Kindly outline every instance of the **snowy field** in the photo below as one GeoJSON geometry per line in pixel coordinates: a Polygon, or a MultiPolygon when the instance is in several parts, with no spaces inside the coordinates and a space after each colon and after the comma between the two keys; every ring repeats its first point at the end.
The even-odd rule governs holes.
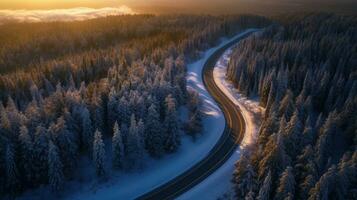
{"type": "MultiPolygon", "coordinates": [[[[195,90],[199,93],[203,102],[204,112],[206,115],[204,118],[204,132],[194,142],[191,137],[186,135],[182,136],[182,144],[176,153],[170,155],[166,155],[162,158],[158,160],[147,158],[145,162],[145,167],[142,171],[128,173],[111,171],[109,181],[101,183],[96,179],[92,170],[91,163],[88,159],[81,159],[81,167],[78,172],[78,176],[80,176],[80,183],[77,179],[66,184],[65,195],[65,199],[99,199],[133,199],[152,190],[153,189],[169,181],[187,170],[206,157],[209,152],[219,140],[223,132],[225,124],[225,120],[222,112],[204,87],[202,79],[202,69],[204,64],[214,51],[231,41],[241,36],[245,33],[254,30],[248,30],[228,40],[223,38],[219,45],[204,52],[201,59],[188,65],[187,80],[188,88],[195,90]]],[[[45,199],[49,194],[45,187],[25,193],[20,199],[45,199]]],[[[180,108],[181,119],[185,117],[185,108],[180,108]]],[[[111,152],[109,148],[106,152],[111,152]]]]}
{"type": "Polygon", "coordinates": [[[257,100],[248,99],[240,94],[233,86],[231,83],[226,80],[226,75],[228,63],[232,52],[232,48],[225,51],[225,52],[215,65],[214,72],[214,80],[218,86],[225,94],[231,100],[239,107],[243,115],[246,126],[244,137],[240,146],[236,150],[226,163],[210,176],[201,183],[178,198],[181,200],[202,199],[208,200],[220,198],[225,194],[229,194],[233,184],[230,182],[234,169],[234,165],[240,156],[240,152],[248,145],[253,143],[256,139],[258,129],[260,125],[260,120],[264,110],[259,104],[257,100]]]}

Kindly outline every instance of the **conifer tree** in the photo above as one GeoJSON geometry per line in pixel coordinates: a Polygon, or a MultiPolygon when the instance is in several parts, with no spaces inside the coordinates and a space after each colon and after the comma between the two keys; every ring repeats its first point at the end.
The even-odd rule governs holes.
{"type": "Polygon", "coordinates": [[[279,110],[278,115],[280,116],[284,116],[286,121],[289,121],[291,116],[293,115],[294,111],[293,93],[289,90],[286,93],[284,98],[283,98],[279,107],[279,110]]]}
{"type": "Polygon", "coordinates": [[[203,124],[202,123],[202,113],[200,109],[201,103],[199,96],[197,92],[191,92],[190,94],[189,109],[189,116],[188,129],[188,133],[193,136],[198,133],[202,131],[203,124]]]}
{"type": "Polygon", "coordinates": [[[309,200],[319,199],[326,200],[331,199],[329,198],[335,199],[335,196],[337,199],[337,193],[334,193],[336,188],[337,173],[336,166],[333,165],[333,166],[329,168],[327,172],[323,174],[318,182],[316,183],[314,188],[310,190],[309,195],[309,200]]]}
{"type": "Polygon", "coordinates": [[[5,110],[2,105],[2,103],[0,103],[1,108],[2,106],[2,109],[0,109],[0,122],[1,132],[5,135],[9,135],[11,131],[11,123],[5,110]]]}
{"type": "Polygon", "coordinates": [[[158,111],[157,113],[156,106],[153,104],[149,107],[146,122],[145,146],[151,156],[158,157],[160,157],[164,152],[164,139],[159,117],[160,117],[158,111]]]}
{"type": "Polygon", "coordinates": [[[62,162],[61,162],[58,149],[52,141],[49,142],[48,162],[48,175],[49,183],[53,192],[57,193],[61,191],[63,189],[64,179],[63,170],[62,172],[63,167],[62,162]]]}
{"type": "Polygon", "coordinates": [[[315,186],[316,181],[313,175],[309,174],[311,175],[306,176],[303,181],[299,186],[299,197],[302,199],[308,199],[309,195],[309,191],[315,186]]]}
{"type": "Polygon", "coordinates": [[[246,166],[241,166],[245,168],[243,172],[239,177],[236,177],[237,181],[236,190],[236,196],[239,198],[243,198],[249,196],[249,192],[252,192],[256,190],[256,180],[255,182],[256,175],[253,168],[251,164],[247,164],[246,166]]]}
{"type": "Polygon", "coordinates": [[[82,117],[81,130],[82,130],[81,135],[81,142],[83,146],[82,146],[84,150],[90,151],[92,147],[93,141],[92,122],[90,118],[90,114],[87,108],[85,106],[82,110],[81,117],[82,117]]]}
{"type": "Polygon", "coordinates": [[[143,154],[142,149],[143,148],[140,144],[140,139],[138,126],[134,115],[132,115],[131,118],[131,122],[128,136],[126,149],[127,153],[127,169],[132,170],[141,167],[143,154]]]}
{"type": "Polygon", "coordinates": [[[34,176],[34,180],[33,181],[36,185],[48,182],[48,140],[47,131],[44,127],[40,126],[39,125],[36,129],[34,147],[34,176]]]}
{"type": "Polygon", "coordinates": [[[75,139],[73,133],[69,132],[67,128],[66,122],[63,117],[59,117],[61,118],[58,118],[56,124],[52,124],[49,128],[49,133],[53,135],[52,136],[54,142],[57,147],[58,145],[60,157],[63,164],[63,171],[66,176],[70,176],[73,171],[74,170],[77,163],[78,146],[75,142],[75,139]]]}
{"type": "Polygon", "coordinates": [[[113,130],[112,144],[113,156],[113,167],[117,169],[122,168],[124,163],[124,145],[122,135],[117,122],[115,122],[113,130]]]}
{"type": "Polygon", "coordinates": [[[293,197],[295,192],[295,181],[291,166],[288,166],[285,171],[281,174],[280,179],[280,183],[276,193],[276,199],[284,199],[289,197],[289,196],[293,197]]]}
{"type": "Polygon", "coordinates": [[[21,167],[22,169],[25,173],[25,178],[27,183],[31,185],[32,180],[33,182],[32,177],[34,176],[33,171],[33,165],[34,159],[33,161],[34,153],[34,149],[33,142],[29,134],[28,130],[26,126],[22,126],[20,129],[19,142],[20,140],[20,148],[22,165],[21,167]]]}
{"type": "Polygon", "coordinates": [[[12,144],[8,144],[6,150],[5,160],[6,170],[6,181],[7,189],[11,195],[13,195],[17,192],[18,192],[21,187],[20,185],[18,168],[17,167],[15,160],[15,155],[14,148],[10,145],[12,144]]]}
{"type": "Polygon", "coordinates": [[[110,90],[110,92],[108,98],[107,108],[108,112],[108,117],[107,117],[109,122],[108,123],[108,124],[111,128],[113,124],[117,121],[119,117],[118,116],[118,106],[117,93],[115,88],[113,86],[110,90]]]}
{"type": "MultiPolygon", "coordinates": [[[[0,177],[0,194],[3,194],[6,188],[6,175],[5,177],[6,171],[6,167],[5,163],[6,161],[5,156],[1,156],[0,159],[0,173],[5,175],[1,176],[0,177]]],[[[6,152],[6,150],[7,146],[5,145],[7,141],[4,136],[3,137],[0,133],[0,152],[6,152]]],[[[0,104],[1,106],[1,102],[0,104]]]]}
{"type": "Polygon", "coordinates": [[[164,147],[167,152],[172,152],[176,151],[176,150],[180,144],[178,121],[176,114],[176,104],[174,98],[170,95],[168,95],[165,100],[166,107],[166,111],[164,123],[165,128],[164,141],[164,147]]]}
{"type": "Polygon", "coordinates": [[[139,140],[140,148],[142,151],[145,147],[145,143],[144,140],[146,133],[145,129],[145,125],[142,119],[139,119],[138,123],[137,124],[138,130],[139,140]]]}
{"type": "Polygon", "coordinates": [[[95,89],[92,95],[91,102],[91,112],[92,120],[94,124],[94,127],[100,131],[103,131],[104,129],[104,110],[102,106],[102,100],[98,94],[97,95],[97,90],[95,89]]]}
{"type": "Polygon", "coordinates": [[[129,128],[127,124],[126,123],[122,123],[120,126],[120,131],[122,135],[124,146],[124,153],[127,154],[126,146],[127,146],[129,132],[129,128]]]}
{"type": "Polygon", "coordinates": [[[102,139],[102,133],[97,130],[96,130],[94,135],[93,148],[93,160],[96,171],[97,176],[101,177],[105,175],[106,174],[105,163],[106,156],[105,153],[105,146],[102,139]]]}
{"type": "Polygon", "coordinates": [[[249,191],[247,195],[245,196],[244,200],[254,200],[255,195],[253,191],[249,191]]]}
{"type": "Polygon", "coordinates": [[[326,168],[326,164],[329,156],[332,150],[331,149],[332,138],[334,134],[338,131],[337,126],[336,118],[336,114],[337,113],[334,112],[330,113],[326,121],[321,129],[321,132],[318,140],[316,146],[317,162],[320,172],[324,170],[326,168]]]}
{"type": "Polygon", "coordinates": [[[270,197],[271,183],[272,185],[271,180],[271,173],[270,170],[265,178],[263,183],[259,191],[259,193],[257,199],[258,200],[269,200],[270,197]]]}
{"type": "Polygon", "coordinates": [[[126,100],[124,96],[119,100],[119,101],[117,109],[118,115],[119,120],[120,118],[121,123],[124,123],[129,124],[130,122],[130,116],[131,118],[130,113],[131,115],[129,104],[127,100],[126,100]]]}
{"type": "Polygon", "coordinates": [[[290,156],[295,157],[299,152],[300,147],[302,143],[302,138],[303,126],[299,118],[298,112],[296,110],[287,125],[286,130],[285,128],[286,148],[288,149],[287,152],[290,156]]]}

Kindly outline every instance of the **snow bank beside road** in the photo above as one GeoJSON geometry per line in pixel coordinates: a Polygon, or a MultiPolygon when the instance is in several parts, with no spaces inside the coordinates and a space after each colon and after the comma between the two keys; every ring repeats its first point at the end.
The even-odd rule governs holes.
{"type": "Polygon", "coordinates": [[[230,56],[232,52],[232,48],[229,48],[223,55],[216,64],[213,72],[214,80],[218,87],[223,91],[225,95],[239,107],[245,122],[246,126],[245,134],[242,142],[239,148],[243,148],[247,145],[251,144],[255,141],[257,132],[260,125],[260,118],[265,108],[259,107],[259,101],[245,97],[241,94],[235,88],[232,83],[227,80],[226,78],[228,63],[230,59],[230,56]]]}
{"type": "Polygon", "coordinates": [[[217,199],[229,191],[232,186],[231,182],[230,182],[236,161],[239,159],[241,150],[245,148],[248,145],[253,143],[256,139],[257,133],[260,123],[260,119],[264,110],[263,108],[259,106],[258,102],[242,96],[226,78],[227,66],[233,49],[231,48],[226,50],[216,64],[213,74],[214,74],[214,80],[217,85],[231,101],[235,103],[240,109],[244,118],[246,127],[243,140],[240,146],[236,150],[226,163],[215,172],[194,188],[182,195],[179,199],[185,200],[186,199],[203,199],[207,200],[212,199],[217,199]]]}

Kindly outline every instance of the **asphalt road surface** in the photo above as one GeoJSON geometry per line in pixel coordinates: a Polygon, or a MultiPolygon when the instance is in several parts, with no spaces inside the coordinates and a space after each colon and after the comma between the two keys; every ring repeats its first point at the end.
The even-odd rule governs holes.
{"type": "Polygon", "coordinates": [[[244,135],[245,127],[244,120],[239,109],[218,87],[214,82],[213,73],[214,66],[223,53],[227,49],[252,33],[251,31],[232,41],[215,51],[209,58],[204,65],[202,76],[203,76],[203,81],[206,88],[210,94],[218,104],[224,114],[226,121],[224,132],[215,146],[204,159],[182,174],[164,184],[137,198],[141,200],[164,200],[173,199],[179,196],[201,182],[202,181],[225,163],[235,150],[242,140],[244,135]]]}

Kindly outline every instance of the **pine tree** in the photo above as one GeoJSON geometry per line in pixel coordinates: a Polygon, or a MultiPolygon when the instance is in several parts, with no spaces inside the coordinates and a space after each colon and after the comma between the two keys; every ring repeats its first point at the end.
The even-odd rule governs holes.
{"type": "Polygon", "coordinates": [[[43,101],[42,98],[42,97],[38,89],[37,85],[33,83],[30,88],[30,89],[32,100],[38,103],[43,101]]]}
{"type": "Polygon", "coordinates": [[[116,120],[117,121],[119,117],[118,116],[118,106],[117,93],[114,87],[112,87],[109,94],[107,106],[108,114],[108,124],[110,128],[114,124],[116,120]]]}
{"type": "Polygon", "coordinates": [[[334,112],[330,113],[326,121],[321,130],[321,133],[317,142],[316,147],[317,153],[316,151],[317,157],[317,162],[320,172],[321,172],[326,168],[327,158],[328,160],[330,153],[331,155],[332,139],[333,135],[338,131],[337,126],[336,118],[336,114],[337,113],[334,112]]]}
{"type": "Polygon", "coordinates": [[[124,123],[129,124],[130,122],[130,107],[128,102],[125,98],[124,95],[119,101],[119,103],[117,107],[118,117],[120,119],[121,123],[124,123]]]}
{"type": "Polygon", "coordinates": [[[90,108],[93,124],[94,122],[94,128],[98,129],[99,131],[103,131],[104,129],[104,110],[102,106],[102,100],[98,94],[96,89],[94,89],[91,100],[91,104],[90,108]]]}
{"type": "Polygon", "coordinates": [[[124,153],[127,154],[126,148],[128,140],[129,130],[129,128],[127,124],[123,123],[120,126],[120,131],[123,139],[124,149],[124,153]]]}
{"type": "Polygon", "coordinates": [[[276,199],[284,199],[290,196],[293,197],[295,192],[295,181],[294,176],[292,170],[291,166],[287,167],[285,171],[281,174],[279,187],[277,189],[276,195],[276,199]]]}
{"type": "Polygon", "coordinates": [[[139,119],[138,123],[137,124],[138,129],[139,141],[141,149],[144,149],[145,145],[144,142],[145,144],[144,139],[146,134],[145,125],[142,119],[139,119]]]}
{"type": "Polygon", "coordinates": [[[203,127],[202,118],[202,113],[198,110],[197,110],[193,113],[191,113],[191,115],[189,119],[188,126],[188,133],[191,135],[195,137],[195,133],[196,134],[201,132],[203,127]]]}
{"type": "Polygon", "coordinates": [[[112,144],[113,156],[113,167],[117,169],[122,168],[124,163],[124,145],[122,135],[121,133],[117,122],[115,122],[113,130],[112,144]]]}
{"type": "Polygon", "coordinates": [[[131,117],[131,123],[127,140],[126,152],[127,158],[127,169],[132,170],[136,168],[140,168],[142,163],[142,155],[143,157],[142,150],[143,146],[140,146],[140,139],[138,126],[136,122],[135,117],[133,114],[131,117]]]}
{"type": "Polygon", "coordinates": [[[34,153],[34,148],[32,140],[29,134],[28,130],[26,126],[22,126],[20,129],[19,142],[20,140],[21,164],[21,168],[25,173],[25,178],[27,183],[30,184],[32,181],[32,177],[34,176],[33,171],[33,165],[34,159],[33,161],[34,153]]]}
{"type": "Polygon", "coordinates": [[[290,158],[286,155],[283,138],[278,134],[274,134],[269,137],[269,140],[264,148],[262,152],[263,157],[258,161],[258,176],[260,179],[264,177],[267,172],[268,168],[269,169],[272,177],[276,177],[282,171],[283,171],[290,162],[290,158]]]}
{"type": "Polygon", "coordinates": [[[247,200],[254,200],[255,195],[253,191],[249,191],[247,195],[246,195],[244,199],[247,200]]]}
{"type": "Polygon", "coordinates": [[[79,149],[80,141],[80,134],[81,130],[80,130],[81,125],[80,120],[76,120],[74,112],[70,113],[68,108],[64,108],[63,114],[63,118],[65,121],[67,126],[68,132],[69,130],[72,134],[74,138],[74,142],[76,142],[79,149]]]}
{"type": "Polygon", "coordinates": [[[39,125],[36,129],[34,147],[34,178],[33,182],[37,185],[38,184],[46,183],[48,179],[48,142],[47,131],[44,127],[40,126],[39,125]]]}
{"type": "Polygon", "coordinates": [[[42,111],[38,105],[37,107],[37,103],[33,101],[27,105],[27,106],[24,112],[25,116],[28,120],[26,124],[27,124],[27,129],[28,127],[29,132],[33,133],[36,131],[36,127],[40,125],[42,120],[42,111]]]}
{"type": "Polygon", "coordinates": [[[201,103],[199,96],[197,92],[191,92],[190,96],[189,107],[189,117],[188,128],[188,133],[193,136],[195,136],[196,133],[200,133],[202,130],[203,125],[202,122],[202,113],[200,109],[201,103]]]}
{"type": "Polygon", "coordinates": [[[269,96],[267,102],[266,110],[269,111],[270,111],[270,110],[272,106],[275,101],[275,97],[277,92],[276,91],[276,83],[273,78],[273,82],[272,80],[269,93],[269,96]]]}
{"type": "Polygon", "coordinates": [[[1,108],[0,111],[0,128],[1,126],[0,132],[4,133],[2,134],[5,135],[10,135],[11,129],[11,124],[7,114],[1,102],[0,103],[1,108]]]}
{"type": "Polygon", "coordinates": [[[356,166],[357,160],[357,151],[353,152],[355,153],[346,152],[339,163],[338,168],[338,179],[337,183],[338,197],[346,199],[353,199],[355,194],[354,189],[355,191],[355,186],[357,182],[357,164],[356,166]]]}
{"type": "Polygon", "coordinates": [[[158,157],[160,157],[164,152],[164,146],[163,134],[161,126],[158,112],[156,110],[156,106],[153,104],[149,107],[146,122],[145,146],[151,156],[158,157]]]}
{"type": "Polygon", "coordinates": [[[106,173],[105,164],[106,155],[105,154],[105,146],[102,139],[102,133],[97,130],[96,130],[94,135],[93,148],[93,160],[95,167],[97,176],[103,177],[106,173]]]}
{"type": "Polygon", "coordinates": [[[7,107],[6,105],[6,110],[8,113],[17,112],[18,112],[18,109],[12,97],[10,96],[8,96],[7,107]]]}
{"type": "Polygon", "coordinates": [[[296,158],[297,162],[294,167],[296,182],[302,182],[305,177],[312,174],[316,174],[317,171],[316,168],[314,161],[314,154],[313,149],[311,145],[307,145],[303,150],[301,154],[296,158]]]}
{"type": "Polygon", "coordinates": [[[309,191],[313,188],[316,182],[316,181],[313,175],[309,175],[305,177],[303,181],[299,186],[299,191],[300,191],[298,195],[299,195],[300,199],[308,199],[309,195],[309,191]]]}
{"type": "Polygon", "coordinates": [[[331,168],[329,168],[327,172],[322,175],[320,179],[316,184],[314,188],[310,190],[309,196],[309,200],[322,199],[320,200],[337,199],[336,193],[334,193],[335,191],[336,186],[337,174],[336,166],[333,165],[331,168]]]}
{"type": "Polygon", "coordinates": [[[10,145],[12,144],[8,144],[6,150],[5,160],[6,172],[6,183],[9,194],[13,195],[17,192],[18,192],[21,187],[20,184],[19,178],[19,174],[15,159],[15,155],[14,148],[10,145]]]}
{"type": "Polygon", "coordinates": [[[81,115],[82,120],[81,123],[81,143],[84,150],[90,151],[92,147],[93,141],[93,137],[92,122],[90,118],[90,114],[87,108],[85,106],[82,110],[81,115]]]}
{"type": "Polygon", "coordinates": [[[164,124],[165,128],[164,141],[164,149],[168,152],[172,152],[176,151],[180,144],[178,121],[176,114],[176,105],[175,101],[172,97],[171,95],[168,95],[165,100],[166,106],[166,112],[164,124]]]}
{"type": "Polygon", "coordinates": [[[285,97],[282,100],[279,107],[278,115],[280,116],[284,116],[287,122],[288,121],[289,121],[294,112],[295,107],[294,106],[293,98],[293,94],[289,89],[286,93],[285,97]]]}
{"type": "Polygon", "coordinates": [[[53,86],[50,81],[46,78],[44,80],[45,90],[47,94],[48,95],[52,94],[55,90],[53,86]]]}
{"type": "Polygon", "coordinates": [[[246,166],[242,166],[245,168],[242,174],[238,177],[236,177],[237,181],[236,190],[236,196],[239,198],[243,198],[249,196],[249,192],[255,191],[256,187],[256,180],[255,182],[256,175],[253,168],[251,164],[247,164],[246,166]]]}
{"type": "Polygon", "coordinates": [[[260,106],[265,107],[267,106],[269,97],[270,89],[270,85],[272,84],[268,84],[268,81],[271,81],[267,79],[269,78],[265,78],[265,79],[262,90],[260,94],[260,106]]]}
{"type": "Polygon", "coordinates": [[[63,168],[62,162],[61,162],[58,149],[52,141],[49,142],[48,162],[48,177],[49,183],[53,192],[57,193],[63,189],[64,180],[64,176],[62,170],[62,166],[63,168]]]}
{"type": "Polygon", "coordinates": [[[268,140],[271,135],[272,134],[278,131],[279,127],[278,120],[276,115],[277,114],[273,112],[269,117],[265,119],[260,128],[259,133],[258,143],[263,146],[267,143],[268,140]]]}
{"type": "MultiPolygon", "coordinates": [[[[5,177],[6,171],[6,166],[5,164],[6,160],[5,156],[4,156],[0,156],[0,174],[4,174],[1,176],[0,177],[0,194],[3,194],[6,189],[6,175],[5,177]]],[[[6,152],[7,145],[6,145],[8,141],[5,137],[0,134],[0,152],[4,155],[4,152],[6,152]]],[[[1,107],[1,103],[0,101],[0,105],[1,107]]]]}
{"type": "Polygon", "coordinates": [[[277,87],[276,91],[275,100],[276,101],[280,102],[283,97],[283,96],[286,91],[288,84],[288,78],[287,73],[284,69],[284,67],[281,67],[278,73],[277,78],[277,87]],[[283,70],[285,71],[282,71],[283,70]]]}
{"type": "Polygon", "coordinates": [[[293,157],[297,156],[300,150],[302,142],[302,138],[303,126],[299,118],[298,112],[296,110],[290,120],[291,121],[289,121],[285,130],[285,137],[287,152],[291,157],[293,157]]]}
{"type": "Polygon", "coordinates": [[[264,180],[263,184],[260,189],[259,192],[259,196],[258,194],[257,200],[269,200],[270,196],[271,184],[272,184],[271,177],[271,173],[270,170],[264,180]]]}
{"type": "Polygon", "coordinates": [[[70,176],[75,168],[77,161],[78,147],[74,140],[75,139],[73,133],[72,133],[68,131],[66,123],[62,116],[58,118],[56,124],[52,124],[49,128],[49,133],[53,135],[52,136],[53,140],[55,143],[59,148],[59,153],[61,156],[61,160],[63,164],[63,172],[64,172],[66,176],[70,176]]]}

